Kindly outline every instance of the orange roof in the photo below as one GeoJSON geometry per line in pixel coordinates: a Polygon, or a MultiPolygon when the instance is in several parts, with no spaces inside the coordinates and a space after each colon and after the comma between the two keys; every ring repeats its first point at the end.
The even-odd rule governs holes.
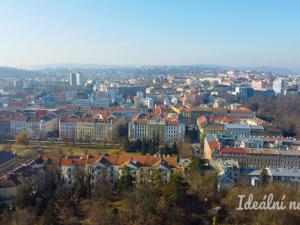
{"type": "Polygon", "coordinates": [[[213,121],[216,121],[224,123],[228,123],[237,122],[241,120],[241,118],[237,118],[224,116],[212,116],[209,118],[213,121]]]}
{"type": "Polygon", "coordinates": [[[87,164],[91,164],[96,163],[102,160],[103,159],[105,159],[112,164],[120,166],[127,162],[132,161],[136,161],[140,163],[145,166],[152,166],[160,160],[164,160],[166,162],[171,166],[176,167],[177,165],[177,156],[163,157],[154,156],[142,155],[127,153],[123,153],[119,154],[109,154],[101,155],[97,154],[81,155],[76,155],[62,156],[61,160],[60,161],[61,165],[66,166],[74,164],[76,164],[80,166],[86,166],[87,164]]]}
{"type": "Polygon", "coordinates": [[[222,148],[221,151],[221,153],[247,153],[247,150],[244,148],[222,148]]]}
{"type": "Polygon", "coordinates": [[[147,125],[148,124],[148,120],[146,119],[138,119],[134,120],[134,123],[138,125],[147,125]]]}
{"type": "Polygon", "coordinates": [[[231,109],[230,112],[232,113],[247,114],[251,114],[255,113],[251,110],[245,107],[242,107],[238,109],[231,109]]]}
{"type": "MultiPolygon", "coordinates": [[[[127,153],[124,153],[120,154],[110,154],[104,157],[107,158],[112,164],[117,165],[121,165],[125,163],[130,160],[135,160],[142,164],[146,166],[151,166],[157,162],[157,161],[161,160],[161,157],[154,156],[142,155],[127,153]]],[[[177,164],[177,156],[172,156],[168,157],[162,157],[163,160],[165,161],[170,165],[175,167],[177,164]]]]}
{"type": "Polygon", "coordinates": [[[88,161],[88,159],[87,155],[81,155],[83,156],[77,155],[78,156],[71,155],[73,156],[62,156],[61,161],[60,159],[60,164],[64,166],[68,166],[73,164],[81,166],[86,166],[88,161]]]}
{"type": "Polygon", "coordinates": [[[209,141],[208,144],[211,149],[218,148],[220,148],[220,143],[217,141],[209,141]]]}

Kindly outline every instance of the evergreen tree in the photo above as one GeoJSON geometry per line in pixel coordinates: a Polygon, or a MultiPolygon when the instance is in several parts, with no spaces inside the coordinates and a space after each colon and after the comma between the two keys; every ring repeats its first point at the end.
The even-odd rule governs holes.
{"type": "Polygon", "coordinates": [[[163,183],[161,173],[160,171],[153,171],[151,175],[151,181],[155,188],[159,190],[161,190],[163,186],[163,183]]]}
{"type": "Polygon", "coordinates": [[[180,204],[186,195],[189,187],[188,183],[185,181],[183,177],[177,174],[172,174],[169,181],[166,185],[165,190],[166,199],[169,206],[174,206],[180,204]]]}
{"type": "Polygon", "coordinates": [[[121,192],[130,190],[133,186],[134,182],[134,178],[131,173],[131,169],[128,167],[124,167],[122,171],[122,174],[119,180],[117,185],[118,187],[118,191],[121,192]]]}
{"type": "Polygon", "coordinates": [[[176,142],[174,142],[172,148],[172,150],[173,154],[177,154],[178,152],[178,148],[176,142]]]}
{"type": "Polygon", "coordinates": [[[132,149],[129,148],[131,147],[130,144],[129,140],[127,137],[123,139],[121,145],[121,149],[127,152],[128,152],[132,149]]]}
{"type": "Polygon", "coordinates": [[[261,172],[260,175],[260,185],[264,186],[268,184],[269,182],[269,175],[267,167],[263,167],[261,172]]]}

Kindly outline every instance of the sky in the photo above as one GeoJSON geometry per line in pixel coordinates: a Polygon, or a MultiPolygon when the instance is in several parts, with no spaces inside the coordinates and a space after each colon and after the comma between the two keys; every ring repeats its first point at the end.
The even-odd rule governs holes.
{"type": "Polygon", "coordinates": [[[86,0],[0,0],[0,65],[20,67],[45,64],[72,63],[115,65],[165,65],[206,64],[240,66],[270,66],[283,67],[300,71],[300,0],[194,0],[86,0]]]}

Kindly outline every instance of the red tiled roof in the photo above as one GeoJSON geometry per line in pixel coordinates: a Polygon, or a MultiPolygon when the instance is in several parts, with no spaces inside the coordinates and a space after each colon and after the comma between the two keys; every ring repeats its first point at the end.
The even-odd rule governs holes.
{"type": "Polygon", "coordinates": [[[242,107],[238,109],[231,109],[230,111],[231,113],[246,114],[254,114],[254,112],[249,109],[245,107],[242,107]]]}
{"type": "Polygon", "coordinates": [[[61,161],[60,159],[60,164],[64,166],[66,166],[74,164],[81,166],[85,166],[87,163],[88,162],[87,155],[82,155],[84,156],[62,156],[61,161]]]}
{"type": "Polygon", "coordinates": [[[98,162],[103,159],[105,159],[112,164],[120,166],[129,161],[136,161],[145,166],[151,166],[158,162],[158,161],[163,160],[169,164],[171,166],[176,167],[177,165],[177,156],[163,157],[142,155],[127,153],[123,153],[121,154],[108,154],[104,155],[94,154],[79,156],[81,155],[73,156],[63,156],[60,160],[61,165],[67,166],[69,165],[76,164],[80,166],[85,166],[88,164],[92,164],[98,162]]]}
{"type": "Polygon", "coordinates": [[[7,108],[12,109],[24,109],[29,105],[25,102],[11,102],[10,104],[9,102],[7,108]]]}
{"type": "Polygon", "coordinates": [[[247,153],[247,150],[244,148],[223,148],[219,151],[221,151],[221,153],[247,153]]]}
{"type": "Polygon", "coordinates": [[[217,141],[209,141],[208,144],[211,149],[218,148],[220,148],[220,143],[217,141]]]}

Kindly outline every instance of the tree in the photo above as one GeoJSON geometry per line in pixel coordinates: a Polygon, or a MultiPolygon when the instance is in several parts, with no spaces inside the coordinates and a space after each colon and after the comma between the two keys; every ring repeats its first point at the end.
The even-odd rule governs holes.
{"type": "Polygon", "coordinates": [[[83,170],[78,167],[74,167],[76,168],[73,171],[73,175],[74,181],[72,187],[72,191],[73,195],[77,200],[77,204],[79,204],[80,198],[84,198],[87,196],[90,183],[88,178],[83,170]]]}
{"type": "Polygon", "coordinates": [[[300,98],[297,96],[293,97],[287,96],[266,96],[259,94],[255,94],[254,96],[241,103],[243,104],[256,112],[259,117],[269,122],[273,123],[278,127],[283,130],[283,134],[289,136],[300,136],[300,122],[299,118],[300,104],[300,98]]]}
{"type": "Polygon", "coordinates": [[[166,185],[164,190],[165,192],[166,199],[169,206],[174,206],[180,204],[186,195],[189,187],[188,183],[185,181],[183,177],[177,174],[172,174],[170,177],[169,181],[166,185]]]}
{"type": "Polygon", "coordinates": [[[187,180],[190,186],[189,193],[193,195],[196,195],[199,200],[199,201],[203,202],[208,205],[209,205],[215,201],[218,196],[218,181],[217,174],[215,171],[211,171],[207,170],[200,173],[198,168],[198,173],[197,170],[190,170],[187,176],[187,180]]]}
{"type": "Polygon", "coordinates": [[[128,219],[130,220],[132,224],[136,224],[135,223],[137,219],[137,215],[138,207],[139,200],[138,197],[136,193],[136,190],[132,190],[134,191],[125,192],[125,209],[128,214],[128,219]]]}
{"type": "Polygon", "coordinates": [[[155,221],[155,215],[157,207],[157,203],[159,199],[159,190],[152,184],[148,182],[144,182],[137,186],[136,192],[138,201],[138,211],[140,215],[141,224],[145,224],[145,225],[155,221]]]}
{"type": "Polygon", "coordinates": [[[160,171],[152,171],[151,177],[151,181],[154,186],[157,190],[162,190],[163,186],[163,183],[161,173],[160,171]]]}
{"type": "Polygon", "coordinates": [[[148,140],[143,139],[141,145],[141,152],[145,154],[148,152],[149,144],[148,140]]]}
{"type": "Polygon", "coordinates": [[[178,152],[178,148],[176,142],[174,142],[172,146],[172,152],[175,154],[179,153],[178,152]]]}
{"type": "Polygon", "coordinates": [[[124,126],[126,126],[123,119],[121,118],[119,118],[115,123],[113,127],[112,132],[111,139],[112,143],[119,143],[121,138],[125,136],[124,131],[124,126]]]}
{"type": "Polygon", "coordinates": [[[23,184],[17,188],[16,197],[16,203],[17,207],[22,209],[32,204],[33,199],[32,195],[32,191],[31,187],[27,184],[23,184]]]}
{"type": "Polygon", "coordinates": [[[190,139],[186,139],[186,140],[180,143],[179,142],[179,146],[178,153],[181,158],[188,158],[192,157],[193,153],[192,151],[192,147],[190,139]]]}
{"type": "Polygon", "coordinates": [[[20,132],[22,133],[18,133],[16,137],[16,144],[19,145],[23,145],[27,146],[28,144],[28,136],[26,132],[20,132]]]}
{"type": "Polygon", "coordinates": [[[124,151],[129,152],[130,150],[130,146],[131,148],[129,140],[127,137],[123,139],[121,143],[120,149],[124,151]]]}
{"type": "Polygon", "coordinates": [[[108,201],[98,200],[91,204],[92,207],[91,208],[89,211],[89,215],[88,216],[90,220],[92,225],[112,225],[110,224],[116,225],[121,224],[121,220],[117,209],[116,208],[110,209],[108,209],[108,201]]]}
{"type": "Polygon", "coordinates": [[[131,173],[131,169],[129,167],[125,166],[122,171],[122,174],[117,184],[117,185],[119,192],[127,191],[131,189],[133,187],[134,181],[135,180],[131,173]]]}
{"type": "Polygon", "coordinates": [[[61,224],[60,220],[59,215],[60,214],[58,209],[54,201],[50,201],[48,204],[43,216],[43,225],[59,225],[61,224]]]}
{"type": "Polygon", "coordinates": [[[108,181],[105,176],[107,172],[105,169],[103,169],[102,174],[97,175],[96,179],[96,183],[94,185],[92,189],[93,193],[93,197],[94,196],[98,199],[102,200],[107,201],[111,199],[113,194],[113,186],[112,182],[108,181]]]}
{"type": "Polygon", "coordinates": [[[38,197],[36,200],[36,208],[35,206],[36,210],[36,214],[37,216],[41,216],[46,208],[47,207],[47,203],[46,200],[38,197]]]}
{"type": "Polygon", "coordinates": [[[266,185],[270,182],[270,178],[269,171],[267,167],[263,167],[261,172],[260,175],[260,185],[264,186],[266,185]]]}
{"type": "Polygon", "coordinates": [[[195,157],[191,162],[188,167],[188,175],[190,175],[196,173],[201,174],[199,173],[204,174],[205,170],[209,169],[207,168],[209,167],[205,166],[205,162],[198,157],[195,157]]]}
{"type": "MultiPolygon", "coordinates": [[[[34,224],[36,221],[36,216],[34,214],[34,209],[31,207],[26,207],[28,208],[21,209],[17,208],[16,210],[12,215],[12,220],[10,224],[15,225],[23,225],[34,224]]],[[[7,224],[9,223],[5,223],[5,225],[7,224]]]]}

